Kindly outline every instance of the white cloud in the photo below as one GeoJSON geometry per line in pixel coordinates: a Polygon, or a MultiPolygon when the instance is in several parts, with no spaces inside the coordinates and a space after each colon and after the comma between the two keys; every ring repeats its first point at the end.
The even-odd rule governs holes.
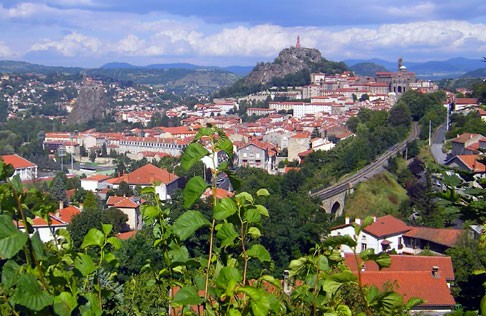
{"type": "Polygon", "coordinates": [[[59,41],[43,40],[31,46],[30,51],[43,51],[52,49],[56,50],[65,56],[69,56],[84,55],[95,54],[99,55],[101,53],[102,43],[99,39],[81,34],[77,33],[72,33],[65,36],[59,41]]]}
{"type": "Polygon", "coordinates": [[[2,41],[0,41],[0,57],[4,58],[7,57],[13,57],[14,55],[14,54],[10,48],[2,41]]]}

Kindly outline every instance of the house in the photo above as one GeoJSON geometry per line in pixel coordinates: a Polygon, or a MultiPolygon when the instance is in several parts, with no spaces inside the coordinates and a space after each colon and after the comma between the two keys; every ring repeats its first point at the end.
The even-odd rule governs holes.
{"type": "Polygon", "coordinates": [[[16,154],[6,155],[1,156],[1,158],[5,164],[10,164],[14,167],[15,171],[13,175],[14,176],[18,174],[22,182],[23,181],[29,181],[33,180],[37,178],[37,170],[38,166],[24,158],[23,158],[16,154]]]}
{"type": "Polygon", "coordinates": [[[465,231],[461,229],[443,229],[423,227],[412,227],[409,231],[403,234],[403,238],[404,246],[401,253],[410,254],[419,254],[424,248],[436,253],[444,254],[447,249],[454,247],[458,240],[464,233],[465,231]]]}
{"type": "Polygon", "coordinates": [[[361,258],[352,254],[345,254],[344,258],[347,265],[355,274],[360,270],[361,278],[364,285],[373,285],[382,290],[391,286],[393,290],[402,295],[405,302],[412,297],[417,297],[425,300],[425,302],[413,308],[413,312],[435,313],[432,315],[442,315],[451,311],[455,303],[450,291],[450,287],[455,279],[451,257],[445,256],[422,256],[390,255],[391,265],[380,270],[377,264],[373,261],[362,262],[361,258]]]}
{"type": "Polygon", "coordinates": [[[461,155],[474,154],[478,153],[479,144],[480,140],[484,138],[481,134],[465,133],[459,135],[455,138],[451,139],[452,147],[451,154],[454,156],[461,155]]]}
{"type": "MultiPolygon", "coordinates": [[[[378,218],[374,217],[374,221],[368,226],[364,228],[356,238],[357,243],[356,252],[359,253],[370,248],[374,249],[375,253],[394,251],[399,254],[417,254],[426,249],[439,254],[444,254],[447,249],[453,247],[465,230],[457,229],[438,229],[425,227],[409,226],[402,221],[390,215],[386,215],[378,218]]],[[[354,225],[361,225],[361,220],[357,218],[353,224],[347,217],[345,224],[337,226],[331,229],[331,236],[347,235],[355,237],[354,225]]],[[[340,250],[344,253],[353,253],[352,249],[346,245],[342,245],[340,250]]]]}
{"type": "Polygon", "coordinates": [[[481,157],[474,153],[473,155],[457,155],[447,162],[447,165],[452,168],[456,168],[467,171],[471,172],[480,177],[484,177],[486,174],[486,166],[481,162],[477,160],[481,157]]]}
{"type": "Polygon", "coordinates": [[[125,182],[129,185],[131,189],[135,189],[137,186],[142,188],[155,185],[155,190],[161,200],[168,200],[171,198],[171,194],[176,190],[182,187],[183,183],[182,182],[183,179],[174,174],[167,171],[167,169],[161,169],[151,164],[147,164],[129,173],[113,179],[106,180],[107,185],[117,189],[121,182],[125,182]]]}
{"type": "MultiPolygon", "coordinates": [[[[367,249],[372,248],[377,253],[394,249],[400,254],[403,247],[403,240],[402,235],[410,230],[410,227],[400,220],[390,215],[386,215],[378,218],[374,217],[374,222],[365,228],[357,237],[357,252],[359,253],[367,249]]],[[[355,235],[354,226],[347,217],[345,224],[335,227],[331,229],[331,236],[346,235],[353,236],[355,235]]],[[[341,245],[341,250],[345,253],[349,253],[353,252],[352,249],[345,245],[341,245]]],[[[361,219],[356,219],[354,224],[361,225],[361,219]]]]}
{"type": "Polygon", "coordinates": [[[273,144],[267,143],[253,139],[247,143],[242,145],[237,151],[237,160],[238,166],[259,168],[265,170],[270,173],[274,171],[275,167],[275,162],[276,158],[277,150],[273,144]]]}
{"type": "Polygon", "coordinates": [[[415,313],[423,312],[427,315],[445,315],[450,312],[456,304],[444,277],[439,271],[364,271],[360,272],[363,285],[373,285],[382,291],[387,289],[391,286],[393,290],[403,296],[403,301],[406,302],[413,297],[417,297],[426,301],[422,304],[417,306],[411,310],[415,313]]]}
{"type": "MultiPolygon", "coordinates": [[[[54,237],[57,230],[61,229],[65,229],[71,222],[73,218],[81,212],[81,209],[75,206],[69,206],[65,208],[61,205],[60,209],[59,209],[53,214],[49,214],[50,222],[49,224],[44,218],[36,217],[32,220],[32,224],[34,231],[38,233],[41,241],[44,242],[48,242],[54,240],[54,237]]],[[[24,230],[24,225],[20,222],[16,222],[16,224],[20,230],[24,230]]]]}
{"type": "Polygon", "coordinates": [[[454,103],[454,111],[462,111],[470,109],[479,107],[479,103],[477,98],[455,98],[454,103]]]}
{"type": "Polygon", "coordinates": [[[105,181],[111,178],[109,176],[97,174],[86,178],[82,178],[81,181],[81,187],[85,190],[94,192],[99,191],[107,187],[107,183],[105,181]]]}
{"type": "Polygon", "coordinates": [[[106,206],[109,208],[116,208],[126,214],[128,218],[126,225],[123,230],[138,230],[142,229],[143,223],[140,207],[141,203],[140,199],[133,197],[109,196],[106,202],[106,206]]]}

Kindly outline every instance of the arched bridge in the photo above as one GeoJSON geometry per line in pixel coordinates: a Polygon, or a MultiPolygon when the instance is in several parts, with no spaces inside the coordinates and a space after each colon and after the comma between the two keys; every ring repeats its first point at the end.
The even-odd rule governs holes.
{"type": "Polygon", "coordinates": [[[311,191],[310,194],[311,197],[319,197],[322,201],[323,207],[327,213],[339,216],[343,215],[344,208],[346,199],[349,194],[353,193],[354,188],[357,184],[383,172],[389,158],[400,152],[403,153],[411,141],[418,138],[419,132],[418,124],[414,122],[412,128],[412,132],[407,139],[396,145],[390,148],[383,154],[370,164],[361,169],[356,173],[349,176],[332,186],[311,191]]]}

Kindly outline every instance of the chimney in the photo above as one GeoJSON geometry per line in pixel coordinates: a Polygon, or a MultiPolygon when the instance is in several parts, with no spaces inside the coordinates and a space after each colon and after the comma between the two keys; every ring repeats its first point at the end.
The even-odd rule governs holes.
{"type": "Polygon", "coordinates": [[[78,207],[81,212],[84,210],[84,206],[82,202],[80,202],[79,205],[79,207],[78,207]]]}
{"type": "Polygon", "coordinates": [[[62,210],[64,208],[64,204],[62,200],[60,200],[59,203],[59,210],[62,210]]]}
{"type": "Polygon", "coordinates": [[[355,221],[355,222],[357,225],[361,225],[361,219],[360,218],[356,218],[355,221]]]}
{"type": "Polygon", "coordinates": [[[439,266],[433,266],[432,269],[432,277],[434,278],[438,278],[440,277],[439,270],[439,266]]]}
{"type": "Polygon", "coordinates": [[[375,216],[373,216],[373,222],[376,222],[377,217],[375,216]]]}
{"type": "Polygon", "coordinates": [[[346,216],[345,219],[345,224],[350,224],[350,218],[346,216]]]}

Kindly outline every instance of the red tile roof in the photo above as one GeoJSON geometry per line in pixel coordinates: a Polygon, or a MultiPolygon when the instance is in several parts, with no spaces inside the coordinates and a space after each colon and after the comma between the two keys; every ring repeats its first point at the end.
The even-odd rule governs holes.
{"type": "Polygon", "coordinates": [[[448,286],[443,276],[433,277],[431,272],[427,271],[369,271],[365,271],[360,274],[364,285],[375,285],[381,290],[383,290],[385,284],[395,283],[399,286],[395,291],[404,296],[404,302],[413,297],[418,297],[424,299],[426,302],[420,305],[426,307],[451,307],[456,304],[448,286]]]}
{"type": "Polygon", "coordinates": [[[128,231],[123,233],[119,233],[116,237],[117,237],[122,240],[126,240],[131,238],[135,236],[138,231],[136,230],[131,230],[133,231],[128,231]]]}
{"type": "Polygon", "coordinates": [[[155,182],[159,182],[167,184],[173,181],[178,178],[178,176],[169,172],[165,169],[161,169],[151,164],[146,165],[141,167],[130,173],[114,179],[110,179],[110,183],[118,184],[124,181],[131,185],[150,185],[155,182]]]}
{"type": "Polygon", "coordinates": [[[58,210],[58,215],[57,217],[62,221],[66,223],[71,223],[73,217],[77,215],[81,212],[79,208],[75,206],[68,206],[68,207],[58,210]]]}
{"type": "Polygon", "coordinates": [[[365,228],[364,231],[376,237],[380,238],[384,238],[388,236],[392,236],[409,231],[412,227],[407,226],[404,222],[396,218],[391,215],[385,215],[387,216],[378,217],[375,222],[365,228]]]}
{"type": "Polygon", "coordinates": [[[5,155],[1,156],[1,158],[5,163],[6,164],[11,164],[15,169],[22,168],[33,167],[37,167],[37,165],[21,157],[16,154],[11,154],[13,155],[5,155]]]}
{"type": "Polygon", "coordinates": [[[460,135],[459,135],[455,138],[451,139],[451,142],[461,143],[465,143],[469,140],[475,137],[480,136],[481,136],[480,134],[468,133],[464,133],[460,135]]]}
{"type": "Polygon", "coordinates": [[[422,227],[414,227],[402,236],[407,237],[419,239],[428,241],[449,247],[454,247],[457,242],[458,238],[464,233],[464,230],[456,229],[442,229],[422,227]]]}
{"type": "Polygon", "coordinates": [[[82,181],[92,181],[101,182],[110,178],[109,176],[98,174],[82,179],[82,181]]]}
{"type": "MultiPolygon", "coordinates": [[[[451,257],[445,256],[424,256],[402,255],[390,255],[391,261],[390,267],[384,268],[381,271],[432,271],[433,267],[439,267],[439,273],[443,275],[446,280],[451,281],[455,279],[451,257]]],[[[356,271],[357,267],[354,254],[350,253],[345,253],[345,262],[352,271],[356,271]]],[[[378,265],[372,261],[367,261],[365,264],[365,271],[379,271],[378,265]]],[[[358,263],[361,269],[361,260],[358,255],[358,263]]]]}
{"type": "Polygon", "coordinates": [[[108,206],[118,208],[136,208],[140,205],[134,201],[129,197],[110,196],[107,201],[106,204],[108,206]]]}
{"type": "Polygon", "coordinates": [[[479,155],[457,155],[459,156],[455,156],[464,163],[470,171],[477,172],[486,172],[486,165],[485,165],[478,161],[479,155]]]}

